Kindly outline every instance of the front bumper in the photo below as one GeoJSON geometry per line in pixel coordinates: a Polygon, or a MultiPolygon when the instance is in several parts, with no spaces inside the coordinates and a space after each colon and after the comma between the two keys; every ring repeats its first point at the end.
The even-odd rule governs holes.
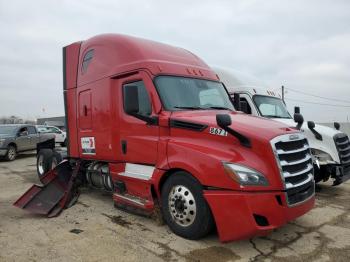
{"type": "Polygon", "coordinates": [[[307,200],[299,204],[292,206],[288,206],[285,192],[245,192],[223,191],[212,191],[208,190],[204,192],[204,196],[210,207],[216,223],[220,241],[225,242],[249,238],[255,236],[261,236],[266,235],[275,229],[304,214],[314,207],[315,200],[314,195],[307,200]]]}
{"type": "Polygon", "coordinates": [[[7,152],[7,149],[0,149],[0,156],[5,156],[7,152]]]}

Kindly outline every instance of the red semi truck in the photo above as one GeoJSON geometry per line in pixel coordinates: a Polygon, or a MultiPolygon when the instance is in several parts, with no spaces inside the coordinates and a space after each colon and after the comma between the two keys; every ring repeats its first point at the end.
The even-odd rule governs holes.
{"type": "MultiPolygon", "coordinates": [[[[85,41],[74,43],[63,48],[64,98],[67,124],[68,150],[67,155],[59,165],[41,176],[42,186],[34,185],[14,204],[29,211],[55,217],[78,197],[78,186],[86,183],[111,192],[116,206],[130,210],[150,214],[159,206],[164,219],[173,232],[188,239],[197,239],[204,236],[216,225],[220,240],[224,242],[266,234],[278,227],[308,212],[314,205],[314,184],[312,164],[307,140],[299,131],[277,122],[247,115],[235,111],[226,89],[217,76],[200,58],[187,50],[143,39],[121,35],[108,34],[94,37],[85,41]]],[[[48,165],[49,160],[57,156],[52,143],[38,145],[38,165],[48,165]]]]}

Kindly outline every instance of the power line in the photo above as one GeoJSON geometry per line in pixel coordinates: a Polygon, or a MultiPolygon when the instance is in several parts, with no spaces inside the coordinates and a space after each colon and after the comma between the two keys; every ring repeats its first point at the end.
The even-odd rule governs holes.
{"type": "Polygon", "coordinates": [[[286,98],[284,99],[298,102],[313,104],[326,106],[341,107],[350,108],[350,105],[341,105],[331,104],[323,103],[313,102],[300,100],[296,99],[286,98]]]}
{"type": "Polygon", "coordinates": [[[293,89],[289,88],[286,87],[286,89],[293,92],[302,94],[315,97],[328,100],[336,101],[341,102],[350,103],[350,101],[349,100],[345,100],[333,98],[324,97],[322,96],[316,95],[309,93],[293,89]]]}

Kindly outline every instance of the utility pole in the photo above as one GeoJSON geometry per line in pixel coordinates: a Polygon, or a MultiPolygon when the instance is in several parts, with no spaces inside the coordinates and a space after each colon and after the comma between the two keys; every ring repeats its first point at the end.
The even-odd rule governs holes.
{"type": "Polygon", "coordinates": [[[284,91],[285,89],[283,85],[282,86],[282,99],[284,103],[284,91]]]}

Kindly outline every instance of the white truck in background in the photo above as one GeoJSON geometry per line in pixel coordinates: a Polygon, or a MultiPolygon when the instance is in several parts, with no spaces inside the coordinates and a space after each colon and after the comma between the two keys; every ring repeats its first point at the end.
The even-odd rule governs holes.
{"type": "Polygon", "coordinates": [[[53,126],[41,125],[37,125],[36,127],[39,133],[51,133],[55,135],[55,142],[60,144],[63,148],[64,147],[67,145],[67,135],[65,131],[63,131],[57,127],[53,126]]]}
{"type": "MultiPolygon", "coordinates": [[[[291,127],[300,129],[307,136],[313,157],[315,182],[326,181],[330,178],[334,179],[333,185],[338,185],[350,179],[350,142],[348,136],[339,130],[339,123],[334,123],[334,128],[316,124],[312,121],[304,122],[300,112],[299,106],[295,108],[294,120],[288,111],[280,93],[268,89],[255,78],[234,70],[217,67],[212,67],[226,87],[228,91],[233,99],[236,109],[252,115],[273,119],[286,124],[291,127]]],[[[297,163],[295,167],[297,170],[297,163]]]]}

